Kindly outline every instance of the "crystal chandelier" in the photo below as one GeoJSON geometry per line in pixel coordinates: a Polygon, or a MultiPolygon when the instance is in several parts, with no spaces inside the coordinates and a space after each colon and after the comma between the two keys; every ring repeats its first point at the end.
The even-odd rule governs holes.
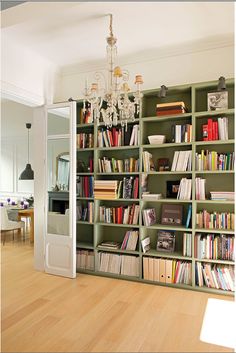
{"type": "Polygon", "coordinates": [[[129,77],[128,71],[122,69],[118,66],[115,67],[115,59],[117,55],[117,48],[116,44],[117,40],[113,34],[112,22],[113,18],[110,13],[110,33],[106,40],[107,40],[107,52],[108,74],[108,78],[107,83],[105,76],[100,72],[95,72],[95,83],[93,83],[89,89],[87,79],[85,85],[83,107],[84,113],[89,106],[90,114],[91,114],[94,122],[104,122],[107,127],[112,127],[112,125],[116,126],[119,121],[121,125],[127,127],[127,123],[135,121],[135,117],[140,117],[142,106],[141,107],[143,95],[141,91],[141,87],[143,80],[141,75],[136,75],[135,80],[136,90],[131,98],[130,93],[129,94],[130,89],[128,85],[129,77]]]}

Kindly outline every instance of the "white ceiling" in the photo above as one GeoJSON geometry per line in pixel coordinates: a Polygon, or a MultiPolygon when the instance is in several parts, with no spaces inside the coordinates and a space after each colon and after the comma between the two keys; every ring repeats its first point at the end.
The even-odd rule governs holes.
{"type": "Polygon", "coordinates": [[[143,53],[147,54],[159,49],[173,46],[177,47],[187,42],[191,43],[213,39],[220,40],[232,37],[234,30],[234,2],[227,2],[117,2],[30,2],[3,11],[1,24],[3,37],[22,44],[60,66],[75,64],[93,63],[105,59],[106,37],[108,33],[109,19],[105,14],[114,13],[114,33],[118,39],[118,53],[119,57],[137,56],[143,53]]]}

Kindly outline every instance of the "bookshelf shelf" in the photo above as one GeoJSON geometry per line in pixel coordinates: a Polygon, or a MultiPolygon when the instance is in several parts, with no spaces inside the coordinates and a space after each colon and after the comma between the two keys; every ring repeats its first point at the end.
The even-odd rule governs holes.
{"type": "Polygon", "coordinates": [[[77,196],[76,199],[79,200],[84,200],[91,201],[89,200],[93,201],[94,199],[95,198],[87,197],[83,197],[77,196]]]}
{"type": "MultiPolygon", "coordinates": [[[[235,265],[233,261],[221,260],[198,259],[193,252],[191,257],[183,256],[184,233],[191,233],[191,249],[194,250],[194,242],[196,233],[234,236],[234,230],[196,228],[196,213],[204,209],[210,212],[217,211],[234,212],[234,201],[200,200],[195,200],[195,178],[200,177],[206,179],[206,198],[210,191],[234,190],[234,170],[197,170],[195,155],[203,150],[213,151],[224,154],[234,152],[234,79],[226,80],[229,99],[228,103],[229,109],[213,111],[207,111],[207,93],[217,89],[217,81],[192,84],[174,87],[169,87],[167,96],[163,100],[158,97],[158,89],[144,92],[142,116],[128,125],[139,124],[139,145],[118,146],[110,147],[77,148],[77,159],[83,161],[87,166],[89,158],[93,158],[94,173],[76,173],[81,176],[94,176],[94,180],[123,180],[123,176],[139,176],[139,199],[126,199],[122,198],[112,199],[96,199],[77,196],[77,200],[85,205],[90,201],[94,201],[94,223],[82,221],[77,221],[77,248],[94,251],[95,257],[95,271],[78,269],[78,272],[164,286],[195,290],[214,294],[233,295],[233,292],[197,286],[195,282],[195,268],[196,262],[215,264],[221,266],[235,265]],[[182,284],[155,282],[144,279],[142,259],[146,257],[161,258],[171,260],[177,260],[192,264],[192,281],[190,285],[182,284]],[[99,255],[102,252],[139,257],[139,277],[122,275],[99,271],[99,255]],[[104,206],[108,208],[124,206],[125,207],[132,206],[132,203],[140,206],[139,221],[138,225],[128,224],[107,223],[99,221],[99,207],[104,206]],[[228,118],[229,140],[202,141],[202,127],[210,117],[215,121],[223,116],[228,118]],[[132,158],[139,159],[139,172],[117,172],[103,173],[99,172],[98,160],[104,157],[111,159],[121,160],[132,158]],[[173,160],[175,151],[187,151],[192,150],[192,171],[157,171],[158,159],[169,160],[170,170],[173,160]],[[175,198],[167,198],[167,181],[180,181],[181,178],[192,179],[192,200],[179,200],[175,198]],[[111,249],[97,246],[104,241],[112,241],[123,242],[126,231],[139,230],[139,238],[136,251],[130,251],[118,249],[111,249]],[[164,204],[182,205],[183,211],[183,225],[178,226],[161,225],[161,210],[164,204]],[[156,116],[156,103],[169,103],[178,101],[184,101],[188,109],[188,113],[172,115],[156,116]],[[157,239],[158,230],[175,232],[175,251],[169,253],[155,250],[157,239]],[[192,137],[191,142],[174,143],[172,125],[192,124],[192,137]],[[141,198],[142,192],[141,180],[147,175],[149,192],[154,194],[162,192],[162,199],[156,200],[146,200],[141,198]],[[157,214],[157,224],[150,226],[143,226],[142,210],[153,207],[157,214]],[[142,154],[145,151],[152,153],[155,171],[144,172],[142,154]],[[162,144],[148,144],[148,135],[162,134],[166,136],[166,142],[162,144]],[[143,254],[141,242],[147,235],[151,239],[151,250],[143,254]],[[191,219],[190,228],[185,227],[187,216],[191,212],[191,219]]],[[[94,146],[98,146],[98,134],[105,127],[104,123],[96,124],[77,124],[77,133],[88,132],[94,134],[94,146]]],[[[181,141],[190,141],[189,136],[181,141]]],[[[82,105],[80,101],[79,105],[80,109],[82,105]]]]}

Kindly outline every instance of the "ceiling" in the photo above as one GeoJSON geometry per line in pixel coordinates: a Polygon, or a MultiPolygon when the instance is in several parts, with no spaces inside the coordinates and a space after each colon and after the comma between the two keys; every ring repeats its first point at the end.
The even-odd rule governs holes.
{"type": "Polygon", "coordinates": [[[21,1],[13,0],[15,1],[5,0],[7,1],[1,0],[1,11],[4,10],[8,9],[8,8],[16,6],[21,4],[25,2],[26,1],[21,1]]]}
{"type": "Polygon", "coordinates": [[[114,17],[114,33],[118,39],[118,55],[122,58],[131,56],[136,59],[140,55],[146,55],[157,52],[162,48],[180,47],[187,43],[195,43],[208,40],[224,40],[233,36],[234,28],[234,2],[228,2],[91,2],[27,2],[18,6],[10,8],[2,12],[2,21],[1,25],[3,38],[18,42],[41,55],[57,65],[62,67],[74,64],[94,63],[105,58],[106,50],[106,43],[105,39],[108,34],[109,22],[108,13],[112,13],[114,17]]]}

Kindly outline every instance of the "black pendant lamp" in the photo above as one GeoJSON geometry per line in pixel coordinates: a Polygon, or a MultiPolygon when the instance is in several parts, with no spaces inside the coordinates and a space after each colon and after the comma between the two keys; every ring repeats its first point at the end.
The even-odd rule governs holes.
{"type": "Polygon", "coordinates": [[[28,163],[26,165],[25,169],[23,171],[20,175],[19,180],[33,180],[34,178],[34,171],[33,171],[30,163],[29,162],[29,130],[31,127],[31,123],[26,123],[26,127],[28,130],[28,163]]]}

